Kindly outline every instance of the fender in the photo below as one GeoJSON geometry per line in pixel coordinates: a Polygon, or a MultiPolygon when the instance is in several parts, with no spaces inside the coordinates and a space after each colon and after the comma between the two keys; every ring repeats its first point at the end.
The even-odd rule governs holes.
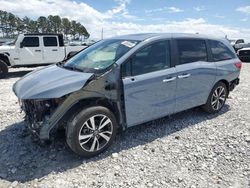
{"type": "Polygon", "coordinates": [[[121,126],[122,124],[122,128],[125,129],[126,127],[125,119],[125,115],[122,109],[121,98],[120,100],[121,92],[121,87],[119,83],[120,73],[120,69],[117,69],[120,67],[117,67],[116,71],[111,72],[107,72],[103,75],[97,78],[92,80],[81,89],[77,91],[70,94],[65,100],[54,112],[50,118],[43,122],[43,124],[41,128],[39,136],[41,140],[46,140],[50,139],[50,133],[51,131],[63,117],[74,105],[83,100],[87,101],[88,100],[92,98],[98,98],[105,99],[111,102],[115,103],[119,116],[119,120],[118,121],[121,126]],[[110,85],[114,86],[113,87],[112,88],[108,87],[106,87],[110,85]],[[115,86],[118,89],[113,89],[115,86]]]}

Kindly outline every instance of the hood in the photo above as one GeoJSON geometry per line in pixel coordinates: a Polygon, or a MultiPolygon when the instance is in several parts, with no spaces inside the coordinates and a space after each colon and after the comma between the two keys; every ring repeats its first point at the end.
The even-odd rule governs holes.
{"type": "Polygon", "coordinates": [[[250,47],[244,47],[244,48],[237,50],[239,51],[250,50],[250,47]]]}
{"type": "Polygon", "coordinates": [[[7,51],[15,49],[15,46],[14,46],[2,45],[4,46],[0,46],[0,52],[6,52],[4,51],[8,52],[7,51]]]}
{"type": "Polygon", "coordinates": [[[71,93],[80,89],[84,86],[86,82],[94,73],[86,73],[73,71],[62,68],[55,65],[53,65],[48,67],[33,71],[22,78],[15,83],[13,87],[14,92],[19,99],[40,99],[59,98],[67,94],[71,93]]]}

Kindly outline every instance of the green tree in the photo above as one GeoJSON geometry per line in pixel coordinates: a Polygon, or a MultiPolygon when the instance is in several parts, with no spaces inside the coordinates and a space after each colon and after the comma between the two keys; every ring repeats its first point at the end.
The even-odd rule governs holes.
{"type": "Polygon", "coordinates": [[[6,37],[9,37],[8,20],[8,12],[4,11],[2,13],[2,22],[3,20],[2,25],[2,30],[6,37]]]}
{"type": "Polygon", "coordinates": [[[39,32],[38,28],[38,24],[37,21],[31,20],[30,21],[28,25],[28,31],[27,29],[28,33],[38,33],[39,32]]]}
{"type": "Polygon", "coordinates": [[[18,17],[16,17],[16,28],[17,34],[23,33],[25,29],[25,26],[23,20],[18,17]]]}
{"type": "Polygon", "coordinates": [[[8,29],[10,33],[12,36],[13,38],[14,36],[14,34],[16,30],[16,18],[14,14],[10,13],[8,13],[8,21],[7,19],[8,25],[8,29]]]}
{"type": "Polygon", "coordinates": [[[0,30],[3,34],[4,37],[4,11],[0,10],[0,30]]]}
{"type": "Polygon", "coordinates": [[[70,32],[71,28],[71,24],[68,18],[62,18],[62,30],[65,35],[68,35],[70,32]]]}
{"type": "Polygon", "coordinates": [[[75,20],[71,21],[71,27],[70,34],[73,36],[74,40],[77,33],[77,24],[75,20]]]}
{"type": "Polygon", "coordinates": [[[48,21],[46,17],[42,16],[41,16],[37,19],[37,23],[39,32],[45,33],[48,32],[48,21]]]}
{"type": "Polygon", "coordinates": [[[0,11],[0,31],[4,37],[13,37],[18,34],[21,33],[35,33],[39,32],[46,33],[58,33],[63,32],[64,35],[72,35],[75,39],[77,35],[78,37],[82,36],[89,37],[89,34],[86,29],[81,23],[77,22],[74,20],[70,20],[67,18],[61,18],[60,16],[56,15],[49,15],[47,18],[43,16],[40,16],[37,20],[33,20],[26,16],[22,19],[15,15],[11,13],[1,10],[0,11]]]}
{"type": "Polygon", "coordinates": [[[28,30],[29,24],[30,26],[31,19],[26,16],[22,19],[24,25],[25,31],[26,32],[30,32],[28,30]]]}
{"type": "Polygon", "coordinates": [[[62,27],[62,22],[60,16],[56,15],[54,16],[53,17],[54,27],[54,31],[57,33],[61,32],[61,27],[62,29],[61,25],[62,27]]]}
{"type": "Polygon", "coordinates": [[[48,18],[49,23],[49,27],[50,27],[52,32],[57,33],[59,33],[61,30],[61,19],[58,15],[54,16],[53,15],[49,15],[48,18]]]}

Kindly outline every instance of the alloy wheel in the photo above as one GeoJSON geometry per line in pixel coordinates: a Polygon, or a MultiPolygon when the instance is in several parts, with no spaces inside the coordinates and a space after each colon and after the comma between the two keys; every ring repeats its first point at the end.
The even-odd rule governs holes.
{"type": "Polygon", "coordinates": [[[102,114],[98,114],[91,117],[86,121],[85,121],[80,130],[78,138],[79,140],[80,146],[86,151],[91,152],[95,152],[101,149],[106,145],[108,144],[113,132],[113,126],[112,122],[110,118],[102,114]]]}
{"type": "Polygon", "coordinates": [[[215,89],[211,99],[211,104],[213,109],[217,111],[218,110],[222,108],[225,102],[226,98],[226,91],[224,87],[220,86],[215,89]]]}

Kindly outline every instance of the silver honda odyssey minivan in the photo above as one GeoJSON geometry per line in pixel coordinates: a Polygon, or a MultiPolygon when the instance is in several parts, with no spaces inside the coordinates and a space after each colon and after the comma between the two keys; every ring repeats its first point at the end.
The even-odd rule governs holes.
{"type": "Polygon", "coordinates": [[[18,98],[22,109],[25,113],[25,121],[30,130],[43,141],[51,139],[56,133],[58,129],[65,129],[67,143],[74,152],[85,157],[91,157],[100,153],[110,146],[114,139],[118,129],[124,130],[130,127],[198,106],[200,106],[209,113],[217,113],[222,109],[230,92],[239,84],[239,77],[241,66],[241,62],[237,57],[233,49],[226,40],[193,34],[154,34],[136,34],[123,36],[102,40],[80,52],[71,58],[53,65],[29,73],[14,84],[13,90],[18,98]]]}

